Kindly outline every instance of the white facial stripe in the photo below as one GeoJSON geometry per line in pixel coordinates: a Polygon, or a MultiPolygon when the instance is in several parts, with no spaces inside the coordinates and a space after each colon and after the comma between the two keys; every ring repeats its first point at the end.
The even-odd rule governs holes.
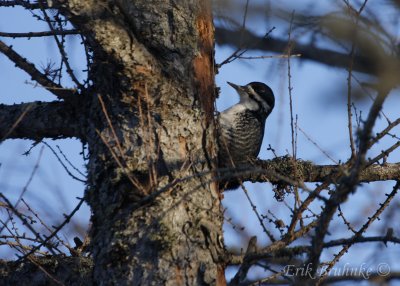
{"type": "Polygon", "coordinates": [[[266,101],[258,95],[250,85],[249,88],[248,86],[250,92],[253,96],[255,100],[259,103],[261,103],[261,104],[265,111],[267,111],[271,108],[270,107],[266,101]]]}

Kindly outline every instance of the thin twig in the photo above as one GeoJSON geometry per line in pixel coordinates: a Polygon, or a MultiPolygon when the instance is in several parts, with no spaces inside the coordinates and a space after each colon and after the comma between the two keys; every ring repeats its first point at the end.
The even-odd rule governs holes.
{"type": "Polygon", "coordinates": [[[250,60],[259,59],[263,59],[280,58],[285,58],[285,59],[289,57],[301,57],[301,54],[283,54],[281,55],[260,56],[249,56],[247,57],[243,56],[239,56],[236,58],[241,59],[250,60]]]}
{"type": "Polygon", "coordinates": [[[294,123],[293,108],[293,104],[292,91],[293,89],[291,81],[291,71],[290,58],[292,47],[291,35],[293,22],[294,15],[294,11],[293,10],[291,17],[290,25],[288,35],[288,43],[286,53],[288,55],[287,59],[288,77],[288,90],[289,96],[290,118],[291,134],[292,150],[292,156],[295,160],[296,158],[296,151],[295,136],[294,123]]]}
{"type": "Polygon", "coordinates": [[[359,149],[354,163],[348,175],[344,177],[334,193],[332,193],[321,214],[318,225],[312,240],[312,250],[306,263],[312,265],[312,269],[310,273],[314,276],[318,268],[320,258],[322,251],[324,238],[327,234],[328,228],[331,222],[332,218],[336,211],[338,206],[348,198],[349,194],[355,191],[359,182],[359,176],[362,170],[366,167],[365,162],[365,158],[370,139],[370,135],[373,127],[382,107],[384,101],[387,97],[390,90],[389,86],[383,86],[370,110],[366,121],[359,137],[359,149]]]}
{"type": "MultiPolygon", "coordinates": [[[[39,167],[40,161],[41,161],[44,149],[43,145],[42,148],[40,148],[39,154],[36,162],[28,179],[28,180],[24,186],[22,191],[16,202],[14,206],[14,208],[17,208],[21,200],[26,192],[36,173],[39,167]]],[[[0,232],[1,234],[1,229],[0,232]]]]}
{"type": "Polygon", "coordinates": [[[352,74],[354,59],[355,49],[354,38],[353,41],[350,54],[350,62],[348,67],[347,88],[347,110],[348,128],[350,144],[351,155],[351,159],[354,159],[356,155],[356,150],[353,136],[352,115],[351,107],[352,103],[351,101],[352,85],[352,74]]]}
{"type": "Polygon", "coordinates": [[[251,206],[252,210],[255,214],[262,228],[264,233],[267,234],[267,235],[271,241],[271,242],[275,242],[276,240],[273,235],[266,227],[261,216],[258,211],[256,206],[250,197],[247,190],[243,184],[244,183],[240,182],[241,188],[251,206]]]}
{"type": "Polygon", "coordinates": [[[378,219],[381,214],[386,208],[390,203],[397,193],[400,187],[400,181],[397,181],[390,194],[386,194],[387,197],[384,202],[379,204],[380,206],[372,216],[368,218],[368,219],[364,224],[354,235],[351,240],[346,243],[338,254],[334,255],[334,259],[328,263],[328,267],[323,273],[317,282],[317,286],[321,283],[336,263],[348,250],[362,235],[374,221],[378,219]]]}
{"type": "Polygon", "coordinates": [[[247,0],[246,2],[245,9],[243,17],[242,25],[240,31],[240,43],[237,49],[226,59],[221,63],[216,65],[219,68],[225,64],[229,63],[236,59],[240,53],[241,56],[244,52],[241,52],[242,48],[243,38],[246,25],[246,22],[248,9],[249,1],[251,0],[247,0]]]}
{"type": "MultiPolygon", "coordinates": [[[[65,215],[65,220],[59,226],[55,227],[54,231],[42,241],[41,242],[40,244],[36,246],[29,252],[19,259],[18,261],[21,261],[27,258],[42,246],[47,244],[52,238],[56,236],[59,231],[68,223],[74,215],[80,208],[82,205],[84,201],[84,200],[82,197],[77,205],[69,215],[65,215]]],[[[0,195],[1,196],[2,196],[1,192],[0,195]]]]}
{"type": "Polygon", "coordinates": [[[71,97],[75,93],[75,89],[67,89],[58,84],[55,83],[47,78],[47,76],[39,71],[35,66],[35,65],[31,63],[12,49],[12,46],[7,46],[4,42],[0,41],[0,52],[9,58],[16,66],[24,71],[31,76],[31,78],[56,96],[61,99],[65,99],[71,97]]]}
{"type": "Polygon", "coordinates": [[[52,31],[32,32],[20,33],[0,32],[0,37],[20,38],[26,38],[43,37],[47,36],[64,35],[78,35],[79,31],[75,29],[69,30],[56,30],[56,29],[52,31]]]}
{"type": "Polygon", "coordinates": [[[373,164],[378,162],[379,160],[384,159],[389,156],[389,154],[399,147],[400,145],[400,141],[397,142],[387,149],[382,151],[381,154],[380,154],[374,158],[369,160],[366,164],[367,167],[372,165],[373,164]]]}
{"type": "Polygon", "coordinates": [[[0,193],[0,197],[4,200],[8,207],[21,221],[35,236],[41,243],[40,245],[42,246],[42,245],[48,248],[50,252],[54,255],[56,255],[56,254],[50,245],[47,244],[48,240],[45,239],[44,241],[41,237],[41,236],[31,225],[23,216],[11,203],[3,193],[0,193]]]}
{"type": "Polygon", "coordinates": [[[60,153],[63,157],[66,162],[77,172],[81,175],[81,176],[86,177],[86,175],[74,165],[72,163],[63,152],[58,144],[57,146],[56,144],[56,147],[60,153]]]}
{"type": "Polygon", "coordinates": [[[393,128],[400,124],[400,117],[393,122],[388,125],[385,129],[378,133],[376,135],[370,142],[369,147],[370,147],[376,143],[381,139],[393,128]]]}
{"type": "MultiPolygon", "coordinates": [[[[219,68],[226,64],[230,63],[239,58],[243,57],[242,55],[248,51],[248,49],[254,46],[257,46],[258,44],[269,36],[275,28],[276,27],[272,27],[261,39],[252,45],[246,46],[247,47],[242,47],[242,43],[240,41],[239,47],[229,56],[225,60],[218,64],[216,64],[216,68],[219,68]]],[[[244,33],[242,29],[240,33],[244,33]]]]}
{"type": "Polygon", "coordinates": [[[298,128],[303,135],[319,150],[329,159],[334,163],[338,165],[339,165],[338,161],[337,161],[332,157],[316,143],[300,126],[298,126],[298,128]]]}
{"type": "Polygon", "coordinates": [[[58,161],[62,166],[69,176],[75,180],[80,181],[78,182],[86,183],[86,181],[85,179],[81,179],[72,174],[68,168],[64,163],[59,156],[55,151],[48,143],[43,141],[42,143],[47,146],[56,157],[58,161]]]}
{"type": "MultiPolygon", "coordinates": [[[[84,87],[82,85],[76,77],[70,65],[67,54],[64,47],[63,43],[59,40],[57,35],[53,35],[55,41],[59,50],[63,64],[65,62],[66,70],[71,79],[76,85],[80,90],[84,87]]],[[[57,29],[55,29],[49,16],[48,16],[44,6],[42,6],[44,1],[40,0],[39,5],[41,6],[41,10],[48,25],[48,26],[51,31],[55,31],[57,29]]],[[[60,27],[62,27],[61,24],[60,27]]]]}

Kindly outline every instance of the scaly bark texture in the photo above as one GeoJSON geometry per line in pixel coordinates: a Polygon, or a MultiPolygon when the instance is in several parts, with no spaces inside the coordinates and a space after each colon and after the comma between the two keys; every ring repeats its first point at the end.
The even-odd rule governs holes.
{"type": "Polygon", "coordinates": [[[94,281],[99,285],[221,285],[225,284],[220,199],[216,185],[212,179],[212,168],[215,155],[213,120],[214,85],[213,64],[213,29],[210,2],[201,0],[179,1],[118,0],[114,1],[53,1],[53,6],[62,10],[85,35],[93,53],[93,63],[90,70],[90,79],[93,83],[92,89],[85,92],[83,105],[87,108],[86,140],[90,148],[89,177],[86,198],[92,209],[91,247],[94,258],[94,281]]]}
{"type": "Polygon", "coordinates": [[[6,105],[0,104],[0,141],[11,138],[28,139],[39,141],[46,137],[53,138],[63,138],[74,137],[81,138],[81,126],[85,123],[81,116],[83,111],[79,106],[79,100],[75,98],[61,102],[42,102],[38,101],[11,105],[6,105]]]}
{"type": "Polygon", "coordinates": [[[70,286],[93,285],[92,276],[93,263],[92,259],[85,257],[76,257],[61,255],[56,256],[38,257],[32,256],[23,263],[12,261],[6,261],[0,260],[0,277],[1,285],[66,285],[70,286]]]}

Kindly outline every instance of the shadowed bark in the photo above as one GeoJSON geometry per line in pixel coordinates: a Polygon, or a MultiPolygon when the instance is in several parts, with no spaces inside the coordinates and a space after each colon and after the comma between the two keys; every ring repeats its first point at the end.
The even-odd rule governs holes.
{"type": "Polygon", "coordinates": [[[90,74],[93,84],[90,97],[85,98],[91,102],[85,139],[88,143],[90,151],[88,186],[86,198],[93,211],[91,234],[91,249],[94,261],[94,282],[100,285],[179,285],[220,284],[224,282],[222,236],[222,220],[218,190],[208,176],[197,177],[174,184],[172,188],[156,197],[149,204],[137,205],[142,199],[177,179],[210,170],[214,152],[212,120],[214,96],[208,91],[213,90],[212,54],[213,50],[213,31],[210,7],[208,1],[179,1],[172,5],[163,1],[116,1],[99,4],[91,1],[53,1],[57,7],[66,13],[77,28],[84,32],[93,49],[94,61],[90,74]]]}
{"type": "Polygon", "coordinates": [[[0,104],[0,140],[11,139],[15,138],[22,139],[29,139],[39,141],[45,138],[64,138],[73,137],[82,138],[82,130],[85,122],[82,116],[85,110],[79,105],[77,100],[69,100],[66,102],[34,102],[11,105],[6,105],[0,104]]]}
{"type": "MultiPolygon", "coordinates": [[[[400,163],[386,163],[386,156],[400,146],[399,141],[373,159],[366,159],[366,152],[400,123],[400,119],[388,123],[386,129],[372,137],[372,130],[389,90],[396,86],[399,67],[396,56],[383,49],[367,54],[358,49],[351,55],[317,47],[312,44],[293,44],[291,54],[301,53],[301,58],[336,67],[349,68],[349,79],[353,70],[375,75],[387,93],[377,97],[367,122],[359,121],[359,147],[344,165],[315,165],[311,162],[286,156],[268,160],[256,160],[249,165],[227,170],[217,170],[214,116],[214,105],[218,90],[214,84],[214,29],[210,1],[117,0],[105,1],[52,0],[35,2],[17,1],[0,2],[0,7],[21,6],[39,13],[50,26],[50,31],[31,33],[0,33],[7,37],[55,36],[66,71],[76,86],[72,89],[65,89],[8,45],[0,41],[0,52],[60,100],[56,102],[35,102],[12,105],[0,105],[0,141],[17,138],[39,141],[45,138],[75,137],[88,145],[89,153],[85,198],[92,211],[89,246],[84,250],[70,249],[71,257],[54,256],[40,257],[32,253],[44,246],[50,247],[57,231],[32,248],[27,246],[25,255],[16,262],[0,262],[0,278],[5,284],[66,285],[226,285],[225,270],[227,265],[240,265],[230,285],[247,285],[252,266],[271,261],[271,265],[281,266],[293,261],[301,264],[300,254],[317,269],[323,249],[330,247],[343,246],[337,260],[353,244],[366,242],[399,243],[399,238],[389,232],[385,236],[363,237],[363,232],[382,212],[394,197],[399,187],[399,182],[376,211],[353,236],[325,242],[330,224],[341,203],[345,202],[361,182],[398,180],[400,176],[400,163]],[[258,218],[271,242],[259,250],[255,239],[251,238],[246,252],[225,250],[222,228],[224,217],[218,180],[232,179],[255,182],[271,182],[275,188],[295,192],[299,187],[304,190],[304,200],[298,196],[286,223],[262,214],[258,218]],[[80,84],[74,76],[58,36],[81,33],[88,58],[88,81],[80,84]],[[55,30],[47,14],[55,10],[60,11],[74,27],[69,30],[55,30]],[[274,224],[281,234],[276,235],[262,225],[265,219],[274,224]],[[321,212],[314,212],[310,205],[314,200],[323,207],[321,212]],[[313,189],[308,189],[304,182],[322,182],[313,189]],[[301,245],[290,245],[301,240],[301,245]]],[[[288,41],[268,36],[266,40],[246,31],[235,32],[219,27],[215,30],[219,44],[240,47],[244,43],[253,43],[250,48],[282,53],[287,53],[288,41]]],[[[313,284],[315,280],[308,277],[291,277],[294,283],[313,284]]],[[[16,211],[6,200],[8,211],[16,211]]],[[[396,279],[399,275],[394,273],[386,279],[396,279]]],[[[348,45],[348,38],[336,37],[343,40],[348,45]]],[[[72,218],[67,216],[65,223],[72,218]]]]}

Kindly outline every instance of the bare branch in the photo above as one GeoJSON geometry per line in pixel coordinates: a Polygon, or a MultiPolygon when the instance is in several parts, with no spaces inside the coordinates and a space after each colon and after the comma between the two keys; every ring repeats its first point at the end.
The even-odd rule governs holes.
{"type": "Polygon", "coordinates": [[[12,46],[7,46],[4,42],[0,41],[0,52],[7,56],[11,61],[15,63],[15,65],[24,71],[32,77],[32,79],[36,81],[42,86],[55,95],[60,99],[65,99],[72,96],[75,92],[75,90],[63,88],[61,85],[55,83],[49,79],[48,79],[46,75],[42,73],[36,68],[34,64],[31,63],[12,49],[12,46]]]}
{"type": "Polygon", "coordinates": [[[327,264],[328,266],[326,270],[323,274],[319,279],[317,284],[325,280],[326,276],[329,272],[339,260],[348,250],[355,242],[357,239],[362,237],[362,235],[375,220],[379,218],[379,216],[390,203],[398,191],[400,186],[400,182],[398,180],[395,186],[390,194],[386,194],[387,198],[386,198],[385,202],[381,203],[380,206],[373,216],[368,218],[367,222],[355,233],[351,240],[347,241],[343,246],[342,250],[338,254],[334,255],[334,259],[327,264]]]}
{"type": "Polygon", "coordinates": [[[324,247],[327,248],[339,246],[344,245],[359,243],[376,242],[382,242],[386,244],[388,242],[394,242],[392,243],[400,244],[400,239],[399,237],[389,236],[374,236],[366,237],[360,236],[362,237],[353,237],[346,239],[340,239],[334,240],[324,243],[324,247]]]}
{"type": "Polygon", "coordinates": [[[78,109],[79,105],[68,102],[35,102],[10,105],[6,105],[0,104],[0,139],[29,139],[39,141],[46,137],[55,139],[59,138],[76,137],[81,138],[81,131],[83,124],[79,122],[78,109]]]}
{"type": "MultiPolygon", "coordinates": [[[[68,168],[61,159],[60,157],[53,148],[48,143],[44,142],[42,143],[49,148],[56,157],[58,161],[71,178],[77,181],[84,183],[86,183],[86,181],[85,179],[81,179],[74,175],[68,168]]],[[[65,157],[64,159],[66,159],[65,157]]]]}
{"type": "Polygon", "coordinates": [[[65,35],[77,35],[79,34],[78,30],[73,29],[71,30],[58,30],[48,31],[36,32],[18,33],[0,32],[0,37],[20,38],[25,38],[42,37],[46,36],[65,35]]]}
{"type": "MultiPolygon", "coordinates": [[[[323,242],[328,230],[332,218],[336,211],[338,206],[348,198],[349,194],[355,191],[359,182],[360,174],[366,165],[365,158],[370,142],[372,129],[379,114],[383,104],[389,92],[390,88],[384,83],[373,105],[370,110],[366,121],[359,137],[360,143],[355,162],[348,175],[343,177],[340,184],[327,201],[319,219],[319,222],[312,240],[312,248],[307,262],[312,266],[312,274],[315,274],[319,265],[319,262],[323,247],[323,242]]],[[[311,279],[310,277],[306,277],[306,279],[311,279]]],[[[304,277],[299,278],[303,279],[304,277]]]]}
{"type": "MultiPolygon", "coordinates": [[[[281,257],[292,257],[306,253],[310,252],[310,246],[306,245],[300,245],[298,246],[289,247],[283,248],[276,248],[272,249],[269,247],[267,247],[263,250],[256,250],[255,246],[253,247],[253,251],[239,254],[232,254],[231,259],[229,262],[229,265],[238,265],[244,263],[244,260],[251,258],[253,259],[252,261],[248,260],[247,263],[253,264],[258,261],[253,258],[256,256],[260,259],[276,258],[281,257]]],[[[323,244],[323,248],[329,248],[351,244],[378,242],[386,243],[391,242],[396,244],[400,244],[400,237],[391,236],[385,235],[387,236],[363,236],[355,238],[356,237],[338,239],[329,241],[323,244]]],[[[250,246],[250,240],[249,243],[250,246]]]]}
{"type": "MultiPolygon", "coordinates": [[[[350,170],[344,165],[314,165],[309,161],[297,160],[294,162],[288,157],[280,157],[270,160],[259,160],[250,166],[242,166],[229,173],[233,176],[238,176],[242,181],[261,182],[270,182],[275,184],[282,182],[289,184],[298,184],[302,182],[323,182],[329,178],[336,174],[345,174],[350,170]],[[296,168],[296,177],[294,174],[294,168],[296,168]]],[[[387,163],[383,165],[373,164],[362,170],[359,177],[360,182],[368,182],[392,180],[397,180],[400,176],[400,163],[387,163]]]]}
{"type": "MultiPolygon", "coordinates": [[[[76,85],[78,88],[82,88],[82,85],[76,77],[72,69],[69,61],[68,56],[65,50],[64,39],[63,41],[63,37],[61,41],[60,40],[55,33],[53,36],[59,50],[62,61],[65,64],[66,70],[71,79],[76,85]]],[[[42,2],[40,0],[39,5],[41,6],[41,10],[47,23],[49,28],[51,31],[55,31],[56,29],[53,25],[52,21],[48,15],[45,9],[46,8],[42,6],[42,2]]]]}
{"type": "Polygon", "coordinates": [[[257,238],[258,237],[254,236],[250,238],[245,256],[243,258],[243,262],[239,268],[238,272],[236,274],[229,284],[229,286],[233,286],[238,285],[245,279],[250,268],[252,264],[247,262],[247,257],[256,252],[257,250],[257,238]]]}
{"type": "MultiPolygon", "coordinates": [[[[0,7],[11,7],[20,6],[30,10],[40,9],[40,7],[38,3],[31,3],[28,1],[17,0],[15,1],[6,1],[2,0],[4,1],[0,1],[0,7]]],[[[45,5],[44,3],[43,5],[45,5]]]]}
{"type": "MultiPolygon", "coordinates": [[[[292,50],[292,54],[301,54],[303,59],[306,59],[314,61],[334,67],[348,68],[349,58],[348,54],[316,47],[313,45],[306,45],[298,43],[294,43],[292,50]]],[[[287,47],[287,40],[283,40],[270,36],[267,38],[260,37],[248,31],[244,33],[244,42],[253,43],[256,43],[249,48],[256,50],[261,50],[275,52],[281,54],[283,54],[287,47]]],[[[216,42],[220,45],[231,45],[237,47],[240,45],[239,39],[237,31],[233,31],[220,27],[216,27],[216,42]]],[[[374,70],[373,62],[366,57],[355,54],[354,59],[353,70],[361,72],[370,73],[374,70]]]]}
{"type": "Polygon", "coordinates": [[[254,263],[260,259],[264,259],[271,256],[281,252],[287,253],[290,252],[294,255],[306,252],[302,246],[289,249],[287,247],[289,244],[298,239],[305,236],[308,232],[316,226],[318,220],[315,220],[292,234],[287,233],[281,240],[276,241],[265,247],[256,251],[252,251],[243,255],[231,255],[229,263],[230,265],[239,264],[243,263],[243,259],[246,258],[246,264],[254,263]]]}
{"type": "Polygon", "coordinates": [[[382,131],[376,134],[376,137],[370,142],[369,147],[370,147],[381,139],[386,135],[387,135],[390,130],[400,124],[400,117],[393,122],[389,123],[389,125],[382,131]]]}
{"type": "Polygon", "coordinates": [[[18,260],[21,261],[33,254],[44,245],[46,245],[52,238],[57,236],[58,232],[67,224],[69,223],[71,219],[80,208],[85,200],[81,197],[79,202],[73,210],[68,215],[64,215],[65,219],[61,224],[56,227],[54,227],[54,231],[48,236],[39,244],[34,247],[27,253],[22,257],[18,260]]]}
{"type": "Polygon", "coordinates": [[[50,252],[54,255],[56,255],[56,254],[51,245],[51,244],[46,243],[50,240],[44,240],[41,236],[34,228],[26,219],[12,204],[3,193],[0,193],[0,198],[4,201],[7,206],[21,221],[31,232],[41,244],[39,245],[44,246],[46,246],[50,252]]]}

